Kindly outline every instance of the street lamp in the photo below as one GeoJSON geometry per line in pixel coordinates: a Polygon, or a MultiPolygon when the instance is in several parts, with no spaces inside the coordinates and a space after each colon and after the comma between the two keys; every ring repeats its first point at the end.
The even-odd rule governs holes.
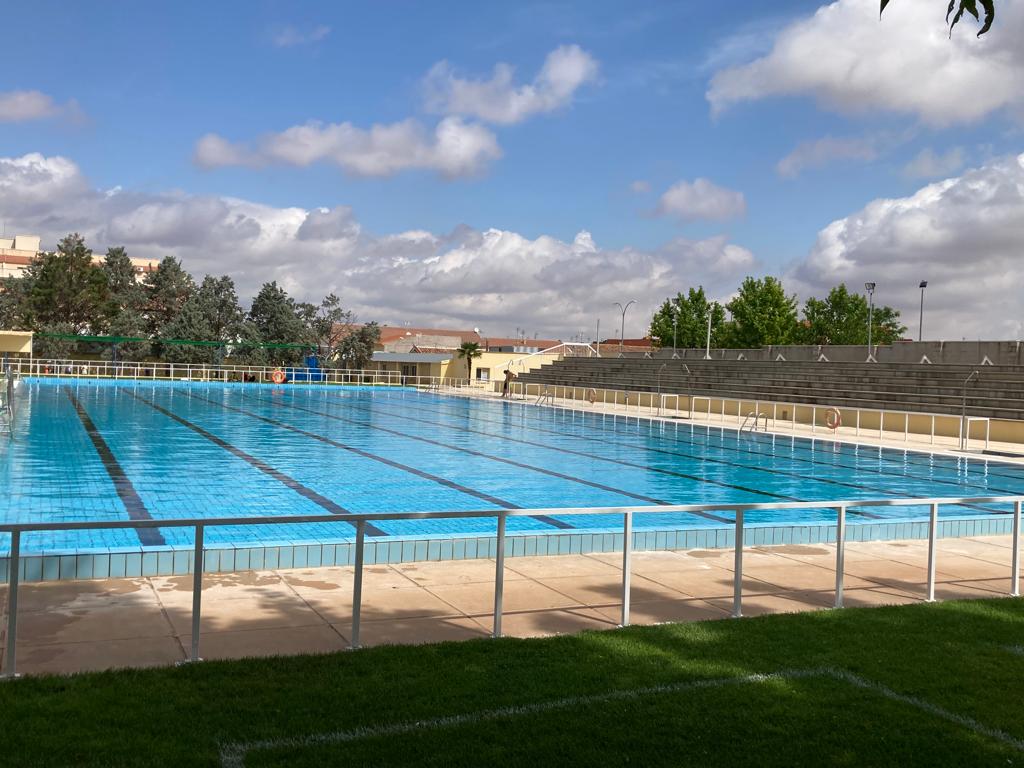
{"type": "Polygon", "coordinates": [[[631,300],[624,306],[618,302],[613,303],[621,310],[620,344],[619,357],[623,357],[624,341],[624,328],[626,311],[632,304],[637,303],[636,300],[631,300]]]}
{"type": "Polygon", "coordinates": [[[673,352],[672,359],[680,359],[677,350],[677,337],[678,315],[678,308],[673,309],[673,352]]]}
{"type": "Polygon", "coordinates": [[[705,360],[711,360],[710,349],[711,333],[712,327],[713,309],[718,305],[714,304],[708,304],[708,321],[706,341],[706,353],[704,357],[705,360]]]}
{"type": "Polygon", "coordinates": [[[866,282],[864,285],[869,297],[868,337],[868,348],[869,358],[872,354],[872,336],[873,314],[873,293],[876,287],[876,282],[866,282]]]}
{"type": "Polygon", "coordinates": [[[924,293],[929,282],[922,280],[919,285],[921,292],[919,323],[919,342],[923,341],[923,315],[924,293]]]}

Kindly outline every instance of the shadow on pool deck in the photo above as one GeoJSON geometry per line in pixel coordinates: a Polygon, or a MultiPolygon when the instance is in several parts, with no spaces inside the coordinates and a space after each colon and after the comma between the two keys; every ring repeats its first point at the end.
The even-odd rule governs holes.
{"type": "MultiPolygon", "coordinates": [[[[164,665],[184,660],[191,645],[192,576],[22,584],[19,593],[17,671],[28,674],[164,665]]],[[[200,652],[207,659],[341,651],[350,647],[353,571],[351,567],[205,574],[200,652]]],[[[361,640],[363,645],[431,642],[486,637],[492,630],[494,560],[472,560],[367,566],[364,575],[361,640]]],[[[503,634],[525,637],[614,628],[621,619],[621,554],[606,554],[506,559],[503,634]]],[[[725,550],[633,553],[630,621],[636,624],[723,619],[732,611],[733,555],[725,550]]],[[[744,557],[743,615],[827,609],[834,601],[834,546],[791,546],[746,549],[744,557]]],[[[925,598],[927,551],[925,542],[849,542],[846,548],[845,605],[858,606],[920,602],[925,598]]],[[[936,593],[938,600],[1008,595],[1010,584],[1010,537],[939,540],[936,593]]],[[[1,639],[6,631],[7,588],[0,591],[1,639]]]]}

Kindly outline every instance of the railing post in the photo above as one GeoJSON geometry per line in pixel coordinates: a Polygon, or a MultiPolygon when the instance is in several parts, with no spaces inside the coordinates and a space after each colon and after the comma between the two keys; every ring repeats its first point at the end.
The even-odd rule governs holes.
{"type": "Polygon", "coordinates": [[[630,622],[631,565],[632,543],[632,513],[627,511],[624,515],[623,530],[623,555],[622,598],[621,626],[628,626],[630,622]]]}
{"type": "Polygon", "coordinates": [[[1,678],[12,678],[17,677],[16,666],[16,656],[18,591],[20,576],[20,530],[11,532],[11,548],[8,569],[9,567],[8,615],[4,669],[1,678]]]}
{"type": "Polygon", "coordinates": [[[505,513],[499,513],[497,523],[496,556],[493,626],[492,637],[499,639],[502,635],[503,585],[504,581],[505,540],[506,518],[505,513]]]}
{"type": "Polygon", "coordinates": [[[1020,558],[1020,542],[1021,510],[1022,502],[1018,499],[1014,504],[1012,532],[1012,552],[1011,559],[1012,569],[1010,594],[1015,597],[1020,595],[1019,586],[1020,558]]]}
{"type": "Polygon", "coordinates": [[[742,582],[743,560],[743,521],[744,515],[743,510],[737,510],[735,524],[734,561],[734,589],[732,618],[738,618],[742,617],[742,582]]]}
{"type": "Polygon", "coordinates": [[[845,524],[846,513],[846,509],[845,505],[841,505],[837,509],[836,550],[835,608],[843,608],[844,568],[845,524]]]}
{"type": "Polygon", "coordinates": [[[355,565],[353,588],[352,622],[350,646],[353,650],[360,648],[361,607],[363,575],[364,569],[365,521],[359,520],[356,524],[355,565]]]}
{"type": "Polygon", "coordinates": [[[202,585],[204,565],[204,525],[195,525],[195,546],[194,551],[192,619],[190,662],[197,662],[201,660],[199,655],[200,639],[202,585]]]}
{"type": "Polygon", "coordinates": [[[928,556],[927,591],[927,602],[934,602],[935,598],[935,553],[937,530],[937,520],[939,507],[939,503],[932,503],[930,508],[929,527],[928,556]]]}

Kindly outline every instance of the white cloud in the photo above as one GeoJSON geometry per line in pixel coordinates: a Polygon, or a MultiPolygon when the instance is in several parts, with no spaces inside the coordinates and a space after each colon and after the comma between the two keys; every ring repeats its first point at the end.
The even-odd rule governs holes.
{"type": "Polygon", "coordinates": [[[449,179],[477,175],[502,154],[495,135],[482,125],[463,122],[459,117],[449,117],[440,121],[431,133],[419,122],[412,119],[390,124],[376,124],[365,130],[348,123],[325,123],[312,121],[289,128],[282,132],[266,134],[253,144],[233,143],[216,134],[206,134],[196,144],[194,161],[203,168],[242,165],[257,167],[273,164],[304,167],[319,162],[331,163],[353,176],[374,177],[390,176],[406,170],[432,170],[449,179]]]}
{"type": "Polygon", "coordinates": [[[681,181],[673,185],[661,196],[657,210],[658,215],[672,216],[683,221],[705,220],[720,221],[741,216],[746,212],[746,203],[744,195],[740,192],[721,187],[704,178],[699,178],[692,182],[681,181]]]}
{"type": "Polygon", "coordinates": [[[1020,339],[1024,333],[1024,266],[1019,251],[1024,238],[1024,156],[999,158],[957,177],[928,185],[907,198],[874,200],[861,210],[822,229],[810,254],[793,267],[788,277],[803,296],[824,294],[830,287],[844,281],[853,288],[869,280],[877,282],[876,301],[901,309],[906,325],[916,327],[919,280],[928,280],[925,323],[925,337],[951,339],[1020,339]]]}
{"type": "Polygon", "coordinates": [[[857,113],[876,110],[913,115],[930,124],[940,126],[973,122],[1004,108],[1019,111],[1024,104],[1024,48],[1018,44],[1024,32],[1024,3],[1004,3],[996,30],[979,40],[965,27],[958,27],[950,39],[935,0],[904,0],[891,4],[879,22],[877,0],[839,0],[817,10],[813,15],[793,23],[778,34],[769,53],[750,62],[720,70],[712,79],[706,96],[716,114],[737,103],[781,96],[812,96],[822,105],[842,112],[857,113]]]}
{"type": "Polygon", "coordinates": [[[814,140],[802,142],[789,154],[778,162],[776,169],[778,174],[786,178],[794,178],[807,169],[817,169],[839,160],[858,160],[868,162],[875,160],[878,156],[878,141],[876,137],[838,138],[829,136],[814,140]]]}
{"type": "Polygon", "coordinates": [[[290,47],[309,44],[324,40],[331,33],[331,27],[324,25],[318,25],[306,30],[301,30],[293,26],[289,25],[278,30],[272,37],[273,44],[277,47],[290,47]]]}
{"type": "Polygon", "coordinates": [[[907,178],[922,179],[933,179],[950,175],[960,170],[966,162],[965,153],[962,147],[955,147],[942,154],[938,154],[930,148],[922,149],[903,169],[903,173],[907,178]]]}
{"type": "Polygon", "coordinates": [[[565,45],[549,53],[540,71],[530,84],[515,85],[513,66],[502,63],[496,65],[490,79],[468,79],[458,76],[447,61],[436,63],[424,80],[427,109],[435,113],[476,117],[486,122],[508,124],[520,122],[535,114],[554,111],[570,103],[576,91],[585,84],[596,80],[599,69],[597,60],[577,45],[565,45]]]}
{"type": "Polygon", "coordinates": [[[627,297],[639,301],[628,319],[627,335],[640,335],[653,311],[668,294],[701,282],[715,298],[724,298],[757,264],[752,253],[720,236],[701,240],[675,239],[653,250],[603,248],[585,231],[569,242],[545,235],[532,239],[504,229],[478,230],[464,226],[440,234],[417,230],[378,235],[365,232],[347,206],[326,209],[278,208],[236,198],[181,194],[154,194],[92,188],[72,160],[30,154],[21,158],[0,158],[0,210],[9,211],[8,229],[40,234],[49,248],[65,233],[79,230],[95,250],[124,244],[132,256],[154,258],[175,254],[195,274],[232,274],[242,297],[252,297],[264,281],[276,280],[299,299],[316,299],[334,291],[364,319],[445,327],[478,326],[493,334],[507,334],[516,326],[532,328],[546,336],[569,337],[602,317],[606,329],[612,328],[613,303],[627,297]]]}
{"type": "Polygon", "coordinates": [[[65,115],[77,120],[81,118],[81,111],[74,99],[62,105],[57,103],[51,96],[35,90],[0,92],[0,123],[27,122],[57,117],[65,115]]]}

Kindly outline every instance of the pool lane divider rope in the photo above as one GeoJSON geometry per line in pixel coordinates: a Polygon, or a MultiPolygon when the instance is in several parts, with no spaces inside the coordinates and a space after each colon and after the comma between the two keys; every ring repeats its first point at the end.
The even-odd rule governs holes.
{"type": "MultiPolygon", "coordinates": [[[[70,388],[65,387],[64,391],[72,404],[109,477],[131,520],[153,520],[152,516],[132,483],[83,405],[70,388]]],[[[141,543],[145,546],[159,546],[166,545],[166,541],[159,529],[151,528],[135,529],[141,543]]]]}
{"type": "MultiPolygon", "coordinates": [[[[265,398],[254,398],[263,402],[276,403],[286,407],[343,422],[456,451],[493,461],[513,466],[606,491],[661,506],[671,506],[674,502],[643,495],[540,467],[435,440],[340,416],[327,412],[265,398]]],[[[691,512],[685,513],[722,523],[733,524],[734,520],[710,513],[691,512]]],[[[594,508],[594,514],[601,514],[600,508],[594,508]]]]}
{"type": "MultiPolygon", "coordinates": [[[[337,448],[406,472],[506,509],[521,509],[521,506],[430,473],[342,443],[322,435],[305,430],[275,419],[195,394],[190,391],[189,397],[207,402],[226,410],[233,411],[337,448]]],[[[575,526],[544,515],[533,516],[533,518],[559,528],[570,529],[575,526]]]]}
{"type": "MultiPolygon", "coordinates": [[[[350,515],[351,511],[304,485],[298,481],[192,422],[126,388],[121,388],[121,390],[160,413],[191,430],[237,457],[333,514],[341,516],[350,515]]],[[[367,522],[366,527],[366,535],[383,537],[390,534],[367,522]]]]}

